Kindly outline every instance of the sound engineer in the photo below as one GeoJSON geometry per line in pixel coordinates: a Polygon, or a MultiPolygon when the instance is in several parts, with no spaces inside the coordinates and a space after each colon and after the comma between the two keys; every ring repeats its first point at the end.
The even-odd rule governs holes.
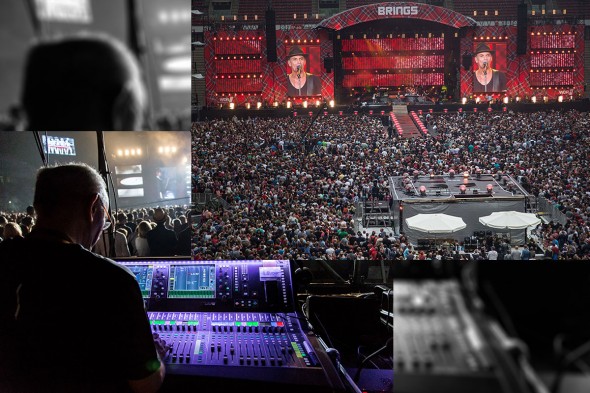
{"type": "Polygon", "coordinates": [[[28,49],[23,83],[22,104],[27,120],[27,130],[141,130],[148,105],[148,98],[141,67],[134,54],[122,42],[107,34],[86,32],[57,38],[50,38],[37,41],[28,49]]]}
{"type": "Polygon", "coordinates": [[[109,201],[105,183],[97,170],[85,164],[72,163],[40,168],[37,173],[33,205],[37,213],[37,222],[29,235],[24,238],[3,241],[0,245],[0,264],[3,270],[0,276],[0,392],[156,392],[162,385],[165,374],[165,366],[160,360],[170,348],[156,335],[152,335],[140,290],[134,275],[129,269],[90,251],[104,229],[112,225],[109,215],[109,201]]]}

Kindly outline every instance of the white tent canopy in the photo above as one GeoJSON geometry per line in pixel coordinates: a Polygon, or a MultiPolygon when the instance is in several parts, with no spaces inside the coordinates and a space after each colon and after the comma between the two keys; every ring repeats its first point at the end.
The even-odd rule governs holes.
{"type": "Polygon", "coordinates": [[[405,219],[406,224],[410,229],[431,234],[449,234],[466,228],[466,224],[462,218],[441,213],[436,213],[434,214],[419,214],[405,219]]]}
{"type": "Polygon", "coordinates": [[[500,212],[495,212],[487,216],[483,216],[479,218],[479,222],[484,225],[496,229],[504,229],[508,230],[521,229],[525,229],[532,226],[536,226],[541,223],[541,219],[537,217],[534,213],[526,213],[514,211],[504,211],[500,212]]]}

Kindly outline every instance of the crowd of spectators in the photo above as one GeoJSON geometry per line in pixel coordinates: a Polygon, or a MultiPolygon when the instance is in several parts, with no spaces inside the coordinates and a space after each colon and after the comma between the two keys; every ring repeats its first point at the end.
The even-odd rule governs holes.
{"type": "Polygon", "coordinates": [[[588,226],[590,215],[589,159],[587,150],[590,145],[590,114],[572,110],[526,113],[486,114],[449,114],[434,116],[430,122],[437,130],[437,138],[451,148],[458,149],[458,161],[470,168],[476,166],[493,173],[501,171],[515,178],[534,196],[540,196],[551,202],[568,219],[565,225],[554,222],[545,223],[538,227],[543,254],[549,257],[588,258],[590,251],[590,230],[588,226]]]}
{"type": "MultiPolygon", "coordinates": [[[[109,230],[104,230],[93,250],[101,255],[116,258],[137,256],[142,257],[167,256],[191,256],[191,248],[192,228],[190,224],[190,218],[191,210],[186,206],[171,206],[163,208],[158,207],[134,209],[123,209],[113,210],[110,214],[114,221],[112,230],[114,242],[114,247],[110,248],[110,241],[109,230]]],[[[17,236],[26,237],[35,224],[35,211],[30,205],[26,212],[0,212],[0,241],[17,236]]]]}
{"type": "MultiPolygon", "coordinates": [[[[502,173],[513,177],[534,196],[540,195],[553,203],[568,218],[566,225],[550,222],[539,227],[540,248],[546,258],[590,258],[590,242],[588,220],[590,209],[588,150],[590,114],[573,110],[526,113],[451,113],[430,115],[428,121],[432,133],[422,138],[405,139],[395,133],[389,134],[378,116],[321,116],[310,126],[311,119],[306,117],[262,119],[257,118],[222,120],[192,123],[192,172],[194,193],[214,193],[223,203],[202,211],[193,242],[195,259],[291,258],[296,259],[376,259],[487,258],[490,250],[485,246],[468,255],[445,249],[421,253],[401,234],[394,234],[392,227],[381,231],[355,231],[353,221],[357,202],[372,198],[388,199],[387,178],[416,170],[423,174],[446,174],[452,169],[458,172],[480,170],[487,173],[502,173]]],[[[508,258],[512,252],[499,256],[508,258]]]]}

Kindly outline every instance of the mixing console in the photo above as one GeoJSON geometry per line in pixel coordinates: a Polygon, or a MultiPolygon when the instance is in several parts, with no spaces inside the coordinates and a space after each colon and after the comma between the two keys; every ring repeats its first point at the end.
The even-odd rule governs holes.
{"type": "Polygon", "coordinates": [[[337,375],[334,370],[325,370],[331,367],[329,359],[311,332],[306,332],[294,308],[290,265],[289,261],[214,261],[158,260],[127,260],[118,262],[131,270],[135,275],[145,300],[152,331],[172,347],[164,359],[168,375],[197,376],[239,380],[260,381],[297,386],[325,387],[330,391],[335,391],[330,374],[337,375]]]}
{"type": "Polygon", "coordinates": [[[395,325],[394,348],[395,369],[399,371],[445,373],[486,372],[492,369],[493,365],[480,332],[466,309],[458,290],[458,285],[455,281],[413,283],[396,281],[394,287],[394,313],[396,317],[395,325]]]}
{"type": "Polygon", "coordinates": [[[167,343],[172,345],[172,350],[165,360],[172,364],[218,365],[271,367],[275,366],[290,367],[318,367],[318,360],[313,350],[302,334],[297,320],[286,314],[252,313],[181,313],[149,312],[149,316],[153,331],[158,333],[167,343]]]}
{"type": "Polygon", "coordinates": [[[509,374],[508,359],[501,357],[500,351],[495,350],[480,321],[468,309],[458,282],[454,280],[425,280],[421,281],[395,280],[394,285],[394,383],[396,392],[492,392],[521,391],[510,387],[511,381],[509,374]]]}
{"type": "Polygon", "coordinates": [[[174,311],[199,311],[203,310],[226,311],[290,311],[294,310],[292,287],[289,261],[276,260],[270,261],[212,261],[166,260],[148,260],[118,261],[123,265],[129,268],[135,275],[149,310],[174,311]]]}

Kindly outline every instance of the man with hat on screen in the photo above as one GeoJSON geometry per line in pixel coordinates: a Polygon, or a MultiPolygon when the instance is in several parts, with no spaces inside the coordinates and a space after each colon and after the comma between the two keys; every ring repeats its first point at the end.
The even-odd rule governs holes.
{"type": "Polygon", "coordinates": [[[289,75],[289,82],[287,85],[287,96],[293,97],[300,96],[312,96],[321,95],[321,78],[305,71],[307,53],[306,55],[299,45],[293,45],[290,49],[287,56],[287,61],[288,65],[291,69],[291,73],[289,75]]]}
{"type": "Polygon", "coordinates": [[[474,56],[474,60],[477,66],[477,70],[475,72],[473,84],[473,92],[501,92],[506,90],[506,74],[503,72],[492,68],[491,66],[495,52],[485,43],[480,43],[477,47],[474,56]]]}

